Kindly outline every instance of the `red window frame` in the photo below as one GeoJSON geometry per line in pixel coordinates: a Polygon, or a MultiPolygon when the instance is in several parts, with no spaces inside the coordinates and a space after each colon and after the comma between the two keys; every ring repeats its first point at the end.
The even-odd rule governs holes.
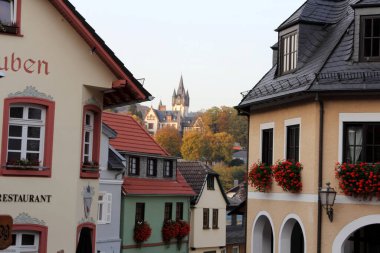
{"type": "Polygon", "coordinates": [[[87,223],[83,223],[79,225],[78,226],[77,228],[76,243],[75,247],[76,249],[79,241],[79,239],[82,228],[89,228],[91,231],[92,248],[92,252],[95,253],[96,233],[96,225],[92,223],[86,222],[87,223]]]}
{"type": "Polygon", "coordinates": [[[52,165],[53,140],[54,126],[55,106],[55,102],[46,99],[30,97],[15,97],[13,98],[7,98],[4,100],[3,115],[3,122],[1,152],[1,162],[0,175],[7,176],[26,176],[47,177],[51,177],[52,165]],[[42,171],[18,170],[6,169],[7,158],[8,142],[9,111],[12,104],[18,104],[20,103],[27,104],[31,104],[43,106],[46,108],[45,130],[44,153],[43,166],[48,168],[46,170],[42,171]]]}
{"type": "Polygon", "coordinates": [[[13,231],[25,231],[38,232],[40,236],[39,241],[39,253],[47,253],[47,241],[48,231],[48,227],[40,225],[34,224],[14,224],[12,230],[13,231]]]}
{"type": "Polygon", "coordinates": [[[1,31],[0,34],[9,35],[17,36],[21,36],[21,10],[22,0],[15,0],[13,1],[17,1],[16,19],[15,27],[10,27],[11,30],[16,29],[16,31],[4,31],[6,32],[1,31]]]}
{"type": "Polygon", "coordinates": [[[80,161],[80,177],[82,178],[93,179],[98,179],[100,175],[99,170],[95,171],[84,171],[83,168],[83,157],[84,143],[85,123],[86,113],[90,111],[93,112],[94,116],[93,142],[92,147],[92,162],[96,164],[99,164],[100,154],[100,148],[101,126],[101,118],[102,112],[100,108],[95,105],[86,105],[83,107],[82,128],[81,152],[80,161]]]}

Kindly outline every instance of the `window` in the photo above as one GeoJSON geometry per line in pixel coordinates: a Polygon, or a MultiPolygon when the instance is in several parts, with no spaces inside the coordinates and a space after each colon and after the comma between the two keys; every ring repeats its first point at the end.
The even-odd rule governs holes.
{"type": "Polygon", "coordinates": [[[169,220],[171,220],[172,216],[172,203],[165,203],[164,217],[164,221],[169,220]]]}
{"type": "Polygon", "coordinates": [[[212,228],[214,229],[218,229],[218,209],[213,209],[213,213],[212,228]]]}
{"type": "Polygon", "coordinates": [[[7,175],[51,176],[52,145],[54,120],[54,102],[42,99],[34,98],[18,98],[10,98],[5,100],[4,107],[3,124],[3,137],[1,158],[3,167],[0,174],[7,175]]]}
{"type": "Polygon", "coordinates": [[[110,193],[100,192],[98,198],[98,223],[101,224],[111,223],[112,198],[112,194],[110,193]]]}
{"type": "Polygon", "coordinates": [[[97,106],[93,105],[85,105],[83,111],[83,124],[82,155],[81,178],[99,178],[99,154],[100,150],[101,116],[101,110],[97,106]]]}
{"type": "Polygon", "coordinates": [[[12,242],[11,247],[7,248],[6,252],[14,252],[18,253],[27,252],[38,252],[39,250],[39,233],[34,232],[22,231],[24,232],[19,231],[21,232],[16,232],[12,234],[12,242]]]}
{"type": "Polygon", "coordinates": [[[280,61],[281,65],[280,66],[280,70],[281,74],[287,73],[295,69],[296,69],[297,63],[298,38],[298,36],[297,32],[292,32],[281,37],[281,48],[280,61]]]}
{"type": "Polygon", "coordinates": [[[232,253],[239,253],[239,246],[233,246],[232,253]]]}
{"type": "Polygon", "coordinates": [[[48,228],[44,226],[40,225],[30,224],[14,224],[12,231],[12,245],[3,252],[24,253],[28,252],[39,253],[47,253],[47,240],[48,228]]]}
{"type": "Polygon", "coordinates": [[[0,33],[11,33],[15,34],[19,33],[19,21],[18,17],[20,9],[20,7],[17,0],[0,0],[0,33]]]}
{"type": "Polygon", "coordinates": [[[154,124],[152,123],[148,123],[148,129],[150,130],[154,128],[154,124]]]}
{"type": "Polygon", "coordinates": [[[139,175],[139,158],[137,157],[129,157],[129,175],[139,175]]]}
{"type": "Polygon", "coordinates": [[[46,111],[43,107],[32,105],[15,104],[10,106],[9,117],[9,122],[7,164],[11,166],[21,163],[29,164],[38,168],[43,160],[43,150],[45,126],[45,115],[46,111]]]}
{"type": "Polygon", "coordinates": [[[212,175],[208,175],[207,178],[207,189],[210,190],[214,190],[214,176],[212,175]]]}
{"type": "Polygon", "coordinates": [[[148,158],[147,177],[148,176],[157,176],[157,160],[155,159],[148,158]]]}
{"type": "Polygon", "coordinates": [[[177,202],[176,205],[176,220],[183,220],[183,202],[177,202]]]}
{"type": "Polygon", "coordinates": [[[204,208],[203,211],[203,229],[209,229],[209,210],[208,208],[204,208]]]}
{"type": "Polygon", "coordinates": [[[272,165],[273,163],[273,129],[264,129],[266,130],[262,130],[262,162],[266,164],[267,165],[272,165]]]}
{"type": "Polygon", "coordinates": [[[145,203],[136,203],[136,207],[135,220],[136,224],[138,222],[143,222],[145,219],[145,203]]]}
{"type": "Polygon", "coordinates": [[[353,163],[362,162],[375,163],[380,161],[380,123],[371,122],[371,123],[356,122],[354,123],[344,123],[344,132],[343,147],[344,145],[343,160],[344,162],[353,163]]]}
{"type": "Polygon", "coordinates": [[[173,161],[167,160],[165,160],[164,163],[164,174],[163,172],[164,177],[172,177],[173,175],[173,161]]]}
{"type": "Polygon", "coordinates": [[[286,159],[294,163],[299,161],[299,129],[300,129],[299,125],[291,125],[286,127],[287,134],[286,141],[286,159]]]}
{"type": "Polygon", "coordinates": [[[360,48],[361,52],[361,60],[366,61],[380,61],[380,15],[375,16],[363,16],[361,19],[361,44],[360,48]]]}

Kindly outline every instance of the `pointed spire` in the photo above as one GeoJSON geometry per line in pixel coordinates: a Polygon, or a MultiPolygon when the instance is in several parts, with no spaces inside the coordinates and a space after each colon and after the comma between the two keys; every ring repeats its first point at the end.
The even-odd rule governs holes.
{"type": "Polygon", "coordinates": [[[181,76],[178,89],[177,92],[178,95],[186,95],[184,94],[185,92],[185,91],[183,83],[183,78],[181,73],[181,76]]]}

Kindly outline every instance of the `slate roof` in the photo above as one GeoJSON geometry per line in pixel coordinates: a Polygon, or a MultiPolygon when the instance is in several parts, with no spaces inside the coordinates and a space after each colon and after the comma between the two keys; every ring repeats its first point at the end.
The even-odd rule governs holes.
{"type": "Polygon", "coordinates": [[[222,192],[222,194],[228,205],[228,199],[225,193],[220,181],[219,176],[216,172],[202,162],[198,161],[193,161],[177,160],[177,168],[181,173],[187,182],[192,188],[196,194],[192,200],[192,204],[197,204],[204,188],[207,182],[207,176],[212,175],[216,177],[219,186],[222,192]]]}
{"type": "Polygon", "coordinates": [[[245,226],[239,225],[240,226],[236,225],[237,226],[226,226],[226,243],[227,245],[236,244],[245,244],[245,226]]]}
{"type": "Polygon", "coordinates": [[[123,194],[127,196],[132,195],[171,195],[194,196],[195,193],[178,170],[177,171],[177,176],[176,180],[160,179],[143,178],[133,177],[127,177],[129,176],[124,177],[124,181],[122,186],[123,194]]]}
{"type": "Polygon", "coordinates": [[[117,132],[117,137],[110,140],[110,145],[120,152],[124,152],[146,154],[164,156],[170,156],[168,152],[158,144],[142,126],[130,116],[128,115],[104,112],[102,118],[106,124],[117,132]]]}
{"type": "Polygon", "coordinates": [[[172,121],[177,121],[177,118],[179,114],[179,112],[175,111],[162,111],[155,109],[153,109],[157,116],[159,120],[159,122],[167,122],[166,118],[167,116],[171,116],[172,117],[172,121]]]}
{"type": "MultiPolygon", "coordinates": [[[[286,98],[301,95],[311,95],[316,92],[331,91],[380,90],[380,62],[354,62],[352,59],[354,42],[353,38],[354,34],[354,11],[351,5],[358,3],[358,0],[338,0],[334,1],[322,0],[309,0],[278,28],[280,30],[295,24],[305,22],[312,25],[300,25],[299,30],[299,41],[298,50],[299,54],[297,68],[294,72],[282,75],[278,75],[277,70],[277,64],[270,69],[264,76],[244,97],[237,108],[241,109],[253,106],[261,105],[275,101],[287,101],[286,98]]],[[[362,0],[362,3],[373,3],[373,0],[362,0]]]]}

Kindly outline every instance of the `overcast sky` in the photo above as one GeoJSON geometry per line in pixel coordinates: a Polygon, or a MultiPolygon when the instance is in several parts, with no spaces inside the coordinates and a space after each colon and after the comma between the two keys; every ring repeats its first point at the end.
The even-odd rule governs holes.
{"type": "Polygon", "coordinates": [[[181,74],[183,75],[185,89],[189,89],[190,99],[190,111],[196,111],[214,106],[236,106],[242,98],[240,92],[250,90],[270,68],[272,60],[272,53],[270,48],[277,40],[277,34],[273,31],[302,4],[305,0],[234,0],[114,0],[110,1],[98,0],[70,0],[73,4],[108,45],[123,62],[136,78],[145,78],[144,87],[156,98],[151,102],[144,103],[156,107],[161,99],[171,110],[171,98],[174,88],[177,89],[181,74]]]}

